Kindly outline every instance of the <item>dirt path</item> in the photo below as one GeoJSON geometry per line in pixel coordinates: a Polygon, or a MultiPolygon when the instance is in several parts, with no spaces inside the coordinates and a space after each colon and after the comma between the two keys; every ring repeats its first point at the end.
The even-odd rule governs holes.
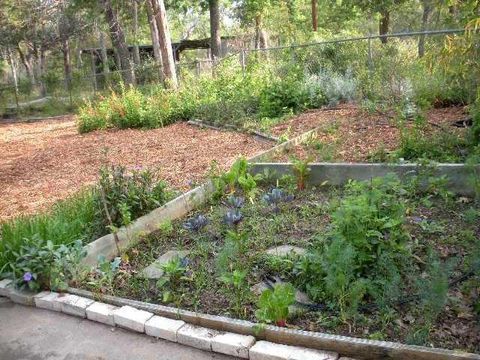
{"type": "Polygon", "coordinates": [[[226,167],[239,155],[252,156],[272,146],[272,143],[260,141],[243,134],[200,129],[183,123],[177,123],[163,128],[151,130],[139,130],[99,131],[81,135],[77,133],[73,116],[68,116],[63,119],[48,120],[34,123],[0,124],[0,221],[22,214],[29,214],[47,208],[56,201],[78,191],[81,187],[95,182],[99,168],[106,159],[112,163],[133,167],[159,168],[161,176],[172,186],[179,189],[186,189],[189,181],[199,181],[205,176],[213,160],[218,161],[221,166],[226,167]]]}

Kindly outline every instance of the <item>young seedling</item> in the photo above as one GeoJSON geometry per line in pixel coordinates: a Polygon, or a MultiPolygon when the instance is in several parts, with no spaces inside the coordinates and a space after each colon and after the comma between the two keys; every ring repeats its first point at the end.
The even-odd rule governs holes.
{"type": "Polygon", "coordinates": [[[257,304],[259,308],[255,313],[257,318],[261,321],[268,323],[274,323],[278,326],[285,327],[289,312],[289,308],[295,301],[295,289],[291,284],[287,283],[275,285],[273,289],[266,289],[261,295],[257,304]]]}
{"type": "Polygon", "coordinates": [[[302,160],[298,159],[293,159],[292,161],[294,173],[297,179],[297,188],[300,192],[306,188],[306,182],[308,178],[311,171],[309,167],[309,162],[310,164],[311,159],[302,160]]]}
{"type": "Polygon", "coordinates": [[[198,232],[203,228],[209,223],[208,219],[203,215],[202,216],[201,214],[196,217],[188,219],[183,225],[184,228],[193,232],[198,232]]]}
{"type": "Polygon", "coordinates": [[[243,214],[237,209],[233,210],[228,210],[224,217],[224,223],[230,226],[236,226],[240,223],[243,218],[243,214]]]}
{"type": "Polygon", "coordinates": [[[277,213],[280,211],[279,204],[282,202],[287,202],[293,200],[293,195],[288,195],[284,193],[281,189],[275,188],[268,193],[263,196],[263,200],[269,205],[273,207],[273,211],[277,213]]]}

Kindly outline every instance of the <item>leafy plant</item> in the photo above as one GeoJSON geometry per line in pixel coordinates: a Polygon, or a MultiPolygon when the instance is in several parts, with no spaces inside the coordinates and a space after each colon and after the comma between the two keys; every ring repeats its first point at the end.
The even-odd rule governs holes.
{"type": "Polygon", "coordinates": [[[299,159],[293,159],[292,162],[293,167],[293,171],[296,177],[297,181],[297,189],[301,191],[305,189],[306,187],[306,182],[310,173],[311,169],[310,170],[309,165],[310,159],[303,160],[299,159]]]}
{"type": "Polygon", "coordinates": [[[233,210],[228,210],[226,214],[224,216],[224,223],[230,226],[236,226],[241,222],[243,218],[243,214],[237,209],[233,210]]]}
{"type": "Polygon", "coordinates": [[[219,280],[224,283],[229,291],[229,295],[232,300],[234,311],[241,316],[242,312],[243,305],[249,292],[246,288],[246,281],[247,271],[246,271],[236,269],[230,272],[225,272],[220,276],[219,280]]]}
{"type": "Polygon", "coordinates": [[[183,226],[184,228],[193,232],[198,232],[207,225],[209,221],[208,220],[204,215],[200,214],[197,217],[191,218],[184,222],[183,226]]]}
{"type": "Polygon", "coordinates": [[[243,197],[239,197],[235,196],[232,195],[227,198],[227,204],[233,208],[239,209],[242,208],[245,202],[245,200],[243,197]]]}
{"type": "Polygon", "coordinates": [[[243,266],[242,261],[246,256],[249,237],[248,233],[244,232],[237,231],[227,231],[225,238],[225,242],[217,257],[216,261],[217,269],[220,275],[232,272],[233,270],[242,268],[243,266]]]}
{"type": "Polygon", "coordinates": [[[266,289],[261,295],[257,303],[258,309],[255,313],[258,320],[268,323],[274,323],[278,326],[286,327],[286,320],[288,319],[289,311],[289,306],[293,305],[295,301],[295,288],[289,282],[284,284],[276,284],[273,289],[266,289]]]}
{"type": "Polygon", "coordinates": [[[163,302],[167,303],[173,301],[173,295],[175,291],[178,287],[182,279],[189,279],[184,276],[187,269],[188,259],[184,258],[183,259],[177,256],[172,259],[166,263],[160,266],[164,273],[160,279],[158,279],[156,284],[159,289],[162,289],[162,296],[163,302]]]}
{"type": "Polygon", "coordinates": [[[155,173],[147,169],[136,169],[131,173],[127,173],[127,169],[122,166],[113,165],[109,167],[105,166],[101,168],[100,173],[99,187],[104,199],[103,214],[105,218],[104,223],[113,231],[117,228],[123,225],[127,225],[133,220],[164,204],[170,199],[171,195],[166,188],[166,184],[157,177],[155,173]]]}
{"type": "Polygon", "coordinates": [[[65,291],[68,287],[68,283],[77,273],[77,268],[81,260],[86,254],[81,241],[76,241],[67,245],[64,244],[56,245],[50,240],[46,241],[36,236],[30,239],[24,239],[24,243],[18,250],[15,250],[16,257],[15,261],[9,262],[4,268],[2,275],[12,279],[16,287],[21,289],[26,288],[36,291],[49,289],[55,291],[65,291]]]}
{"type": "Polygon", "coordinates": [[[246,196],[247,196],[252,203],[253,203],[255,197],[258,192],[258,190],[256,180],[251,174],[247,173],[246,174],[239,177],[238,179],[238,183],[241,188],[246,196]]]}
{"type": "Polygon", "coordinates": [[[289,195],[285,194],[282,189],[277,188],[275,188],[263,196],[263,200],[269,205],[273,207],[274,212],[278,212],[280,211],[279,206],[279,204],[283,202],[287,202],[293,200],[293,195],[289,195]]]}
{"type": "Polygon", "coordinates": [[[90,274],[90,278],[87,282],[101,293],[110,292],[114,289],[114,282],[115,278],[119,271],[121,263],[122,262],[121,257],[115,257],[112,261],[107,260],[105,256],[100,255],[98,259],[98,263],[96,268],[92,274],[90,274]]]}

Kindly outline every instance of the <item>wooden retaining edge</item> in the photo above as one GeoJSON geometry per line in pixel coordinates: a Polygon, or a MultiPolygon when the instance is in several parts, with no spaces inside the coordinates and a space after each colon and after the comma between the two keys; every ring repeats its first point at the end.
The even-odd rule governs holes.
{"type": "MultiPolygon", "coordinates": [[[[159,229],[165,221],[172,220],[185,216],[189,212],[207,201],[213,190],[213,184],[210,182],[189,191],[147,214],[137,219],[130,225],[126,227],[122,227],[117,233],[119,241],[118,246],[122,251],[127,249],[136,243],[140,237],[159,229]]],[[[104,256],[108,260],[112,259],[117,255],[117,246],[113,234],[108,234],[86,245],[84,248],[87,254],[82,263],[86,265],[95,265],[98,261],[99,255],[104,256]]]]}
{"type": "MultiPolygon", "coordinates": [[[[319,185],[325,183],[329,185],[338,186],[346,184],[350,180],[358,180],[360,181],[369,180],[376,177],[381,177],[393,172],[401,178],[407,178],[412,175],[421,174],[423,169],[427,170],[430,175],[437,176],[446,176],[448,181],[446,187],[450,190],[458,194],[470,196],[474,194],[474,190],[470,181],[470,177],[480,173],[480,164],[473,169],[463,164],[436,164],[435,166],[426,168],[421,165],[412,163],[404,164],[360,163],[312,163],[308,165],[311,170],[307,182],[311,185],[319,185]]],[[[251,165],[250,170],[253,174],[262,173],[267,169],[272,171],[274,177],[279,178],[284,175],[289,174],[293,174],[293,165],[290,163],[255,163],[251,165]]]]}
{"type": "MultiPolygon", "coordinates": [[[[187,124],[195,126],[202,128],[206,128],[215,130],[220,131],[240,131],[241,133],[241,129],[232,125],[226,125],[223,127],[219,127],[211,125],[199,120],[188,120],[187,124]]],[[[254,130],[250,130],[249,133],[263,140],[273,141],[274,142],[278,142],[279,138],[271,136],[267,134],[254,130]]]]}
{"type": "Polygon", "coordinates": [[[180,319],[188,323],[216,330],[255,336],[259,340],[264,340],[282,344],[300,346],[327,351],[333,351],[345,356],[349,356],[361,359],[378,360],[383,359],[406,360],[460,360],[473,359],[480,360],[480,355],[458,351],[401,344],[393,342],[372,340],[314,332],[282,328],[275,326],[264,326],[248,321],[219,316],[193,312],[186,310],[107,295],[95,294],[89,291],[73,288],[68,288],[69,293],[118,306],[130,306],[172,319],[180,319]]]}
{"type": "Polygon", "coordinates": [[[314,137],[321,129],[321,127],[316,127],[318,128],[313,129],[302,134],[288,141],[282,143],[264,152],[249,159],[249,163],[259,163],[277,155],[288,149],[295,147],[295,146],[304,142],[310,138],[314,137]]]}

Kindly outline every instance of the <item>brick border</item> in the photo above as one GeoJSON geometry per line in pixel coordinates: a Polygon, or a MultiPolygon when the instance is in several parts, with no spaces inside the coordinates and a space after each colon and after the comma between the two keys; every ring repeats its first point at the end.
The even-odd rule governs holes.
{"type": "Polygon", "coordinates": [[[11,280],[1,280],[0,285],[1,294],[22,305],[27,305],[80,317],[112,326],[117,326],[141,333],[205,350],[254,360],[265,359],[291,360],[296,359],[313,359],[338,360],[339,354],[362,359],[460,360],[472,359],[480,360],[480,355],[443,349],[406,345],[392,342],[371,340],[282,328],[274,326],[263,326],[247,321],[205,314],[154,304],[105,295],[101,296],[88,291],[71,288],[64,294],[46,291],[38,293],[17,290],[11,287],[11,280]]]}

